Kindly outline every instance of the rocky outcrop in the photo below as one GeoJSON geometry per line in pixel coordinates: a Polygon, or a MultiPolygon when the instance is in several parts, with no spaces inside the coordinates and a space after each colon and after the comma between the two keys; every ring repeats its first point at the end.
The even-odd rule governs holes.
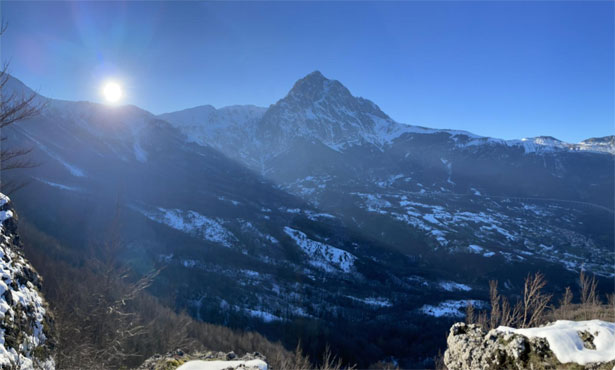
{"type": "MultiPolygon", "coordinates": [[[[531,369],[535,370],[542,369],[613,369],[615,361],[580,365],[575,363],[561,364],[551,349],[547,339],[539,337],[528,337],[520,334],[494,329],[487,331],[474,324],[456,323],[451,328],[447,340],[448,347],[444,355],[444,363],[449,370],[507,369],[531,369]]],[[[591,347],[594,343],[587,343],[587,347],[591,347]]],[[[589,336],[584,337],[591,341],[589,336]]]]}
{"type": "Polygon", "coordinates": [[[23,254],[22,247],[17,231],[17,217],[9,198],[0,193],[0,271],[1,275],[0,288],[0,368],[5,369],[55,369],[54,356],[53,321],[41,292],[41,278],[26,259],[23,254]]]}
{"type": "Polygon", "coordinates": [[[233,369],[250,370],[267,370],[268,367],[265,356],[257,352],[252,353],[248,353],[240,357],[233,352],[215,352],[209,351],[201,353],[188,354],[181,350],[176,350],[164,355],[156,355],[146,360],[137,370],[153,370],[198,369],[222,369],[229,370],[233,369]]]}

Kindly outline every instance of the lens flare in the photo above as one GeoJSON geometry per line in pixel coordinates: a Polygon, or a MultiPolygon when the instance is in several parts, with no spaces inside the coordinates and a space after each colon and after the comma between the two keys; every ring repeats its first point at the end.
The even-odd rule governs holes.
{"type": "Polygon", "coordinates": [[[116,82],[107,82],[103,87],[102,91],[105,98],[107,102],[112,103],[117,103],[121,98],[123,94],[122,87],[116,82]]]}

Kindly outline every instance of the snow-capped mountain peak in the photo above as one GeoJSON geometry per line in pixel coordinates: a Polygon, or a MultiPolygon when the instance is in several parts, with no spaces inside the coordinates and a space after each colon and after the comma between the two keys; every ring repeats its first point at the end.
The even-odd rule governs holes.
{"type": "Polygon", "coordinates": [[[308,75],[297,82],[286,96],[270,107],[259,124],[257,133],[261,136],[277,142],[276,152],[284,151],[289,142],[297,138],[311,140],[316,140],[336,150],[357,144],[366,143],[381,145],[387,140],[390,133],[398,131],[398,124],[389,117],[375,104],[369,100],[353,96],[348,89],[338,81],[328,79],[317,71],[308,75]]]}

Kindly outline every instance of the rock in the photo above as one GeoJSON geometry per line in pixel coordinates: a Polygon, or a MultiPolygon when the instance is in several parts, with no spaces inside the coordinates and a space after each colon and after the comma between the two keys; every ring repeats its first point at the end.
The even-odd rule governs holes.
{"type": "Polygon", "coordinates": [[[17,216],[8,197],[0,193],[0,345],[0,367],[15,369],[55,369],[55,345],[53,325],[53,319],[49,309],[40,291],[42,280],[38,274],[24,256],[19,236],[17,232],[17,216]]]}
{"type": "MultiPolygon", "coordinates": [[[[229,362],[229,366],[224,369],[233,369],[240,368],[243,370],[252,370],[252,367],[242,366],[237,366],[238,362],[245,361],[243,362],[258,360],[266,362],[266,357],[258,352],[251,353],[247,353],[243,356],[239,357],[233,351],[229,352],[215,352],[211,351],[188,354],[179,349],[163,355],[155,355],[148,359],[135,370],[173,370],[190,361],[222,361],[229,362]]],[[[258,368],[253,369],[258,370],[258,368]]]]}
{"type": "MultiPolygon", "coordinates": [[[[449,370],[461,370],[514,369],[518,370],[527,369],[537,370],[542,369],[606,369],[611,370],[615,364],[615,360],[608,363],[596,363],[583,366],[575,364],[561,364],[551,350],[546,339],[537,337],[531,339],[519,334],[507,333],[493,329],[487,332],[481,326],[473,324],[457,323],[451,327],[447,340],[447,349],[444,355],[444,363],[449,370]]],[[[593,335],[589,333],[579,333],[584,340],[588,342],[588,346],[593,344],[593,335]]]]}
{"type": "Polygon", "coordinates": [[[594,343],[594,335],[587,331],[579,331],[578,334],[581,339],[582,339],[584,347],[590,349],[595,350],[596,348],[595,344],[594,343]]]}

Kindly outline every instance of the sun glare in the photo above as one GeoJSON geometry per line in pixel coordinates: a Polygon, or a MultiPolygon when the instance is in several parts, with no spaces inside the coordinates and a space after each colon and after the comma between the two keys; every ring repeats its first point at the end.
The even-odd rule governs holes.
{"type": "Polygon", "coordinates": [[[107,82],[103,87],[102,91],[105,98],[107,102],[111,103],[115,103],[119,101],[121,98],[123,94],[121,86],[118,83],[114,82],[107,82]]]}

